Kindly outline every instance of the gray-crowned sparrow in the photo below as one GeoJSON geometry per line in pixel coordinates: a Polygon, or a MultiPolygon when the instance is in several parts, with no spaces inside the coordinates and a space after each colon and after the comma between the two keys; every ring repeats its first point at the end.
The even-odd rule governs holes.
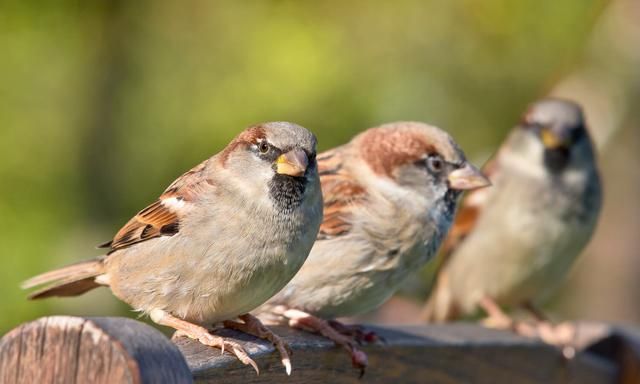
{"type": "Polygon", "coordinates": [[[290,366],[286,345],[247,313],[265,302],[282,288],[302,266],[315,240],[322,217],[322,201],[316,161],[316,138],[307,129],[291,123],[277,122],[257,125],[244,130],[222,151],[198,165],[174,181],[155,202],[138,213],[104,247],[109,248],[106,255],[37,276],[23,283],[25,288],[48,284],[45,288],[31,294],[31,298],[78,295],[101,285],[109,286],[115,295],[138,311],[148,314],[155,323],[175,328],[181,334],[198,340],[204,344],[233,351],[244,363],[257,367],[238,343],[210,334],[206,327],[239,317],[245,322],[233,322],[228,324],[263,336],[276,344],[289,373],[290,366]]]}
{"type": "Polygon", "coordinates": [[[424,315],[428,321],[442,322],[473,313],[480,307],[489,314],[489,322],[499,327],[512,327],[515,323],[501,311],[501,307],[525,306],[538,317],[543,318],[534,306],[549,295],[565,278],[571,266],[591,237],[600,211],[601,189],[593,146],[586,128],[582,109],[573,102],[556,99],[546,99],[532,104],[494,157],[484,168],[493,183],[493,188],[471,192],[463,201],[457,217],[445,244],[435,287],[425,308],[424,315]]]}

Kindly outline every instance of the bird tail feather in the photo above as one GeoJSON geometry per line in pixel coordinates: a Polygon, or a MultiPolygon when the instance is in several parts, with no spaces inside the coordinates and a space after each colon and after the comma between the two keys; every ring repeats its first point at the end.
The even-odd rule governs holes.
{"type": "Polygon", "coordinates": [[[101,285],[94,279],[98,276],[104,273],[104,268],[103,257],[84,261],[40,274],[25,281],[21,285],[22,289],[27,289],[42,285],[46,286],[29,294],[29,299],[39,299],[56,296],[77,296],[101,285]]]}

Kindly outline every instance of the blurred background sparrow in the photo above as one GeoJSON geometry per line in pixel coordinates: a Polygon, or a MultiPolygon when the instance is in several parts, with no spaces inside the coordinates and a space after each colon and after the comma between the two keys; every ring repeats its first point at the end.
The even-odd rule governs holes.
{"type": "Polygon", "coordinates": [[[425,319],[435,322],[442,322],[473,314],[479,307],[490,316],[486,321],[489,325],[502,328],[519,327],[500,308],[524,307],[534,315],[537,321],[546,321],[545,317],[537,306],[565,281],[569,270],[592,236],[600,212],[602,194],[595,153],[581,108],[573,102],[557,99],[544,99],[531,105],[494,157],[483,169],[493,182],[493,188],[470,192],[463,200],[454,224],[445,242],[437,274],[437,281],[423,313],[425,319]]]}
{"type": "Polygon", "coordinates": [[[378,307],[396,291],[409,274],[420,269],[437,251],[453,220],[457,199],[461,192],[489,185],[489,180],[467,161],[462,151],[448,134],[439,128],[416,122],[397,122],[370,129],[358,135],[346,144],[318,155],[318,164],[324,203],[324,216],[316,242],[308,259],[293,280],[278,294],[255,312],[268,323],[283,323],[316,331],[342,345],[351,353],[354,364],[362,369],[366,364],[366,358],[362,352],[355,349],[351,335],[356,329],[333,321],[327,322],[317,318],[330,319],[366,313],[378,307]]]}
{"type": "Polygon", "coordinates": [[[47,285],[29,296],[34,299],[56,296],[75,296],[102,285],[108,286],[115,295],[138,311],[148,315],[155,323],[176,329],[179,334],[195,339],[204,344],[233,352],[244,363],[257,367],[238,343],[209,333],[208,329],[219,323],[257,335],[265,335],[280,351],[288,374],[291,370],[287,348],[282,341],[247,313],[263,303],[281,289],[293,276],[305,261],[317,234],[322,216],[322,203],[316,163],[316,137],[305,128],[285,122],[254,125],[238,135],[224,150],[201,163],[174,181],[155,202],[139,212],[116,234],[113,240],[101,246],[108,249],[107,255],[39,275],[24,283],[25,288],[47,285]],[[238,316],[243,322],[233,322],[238,316]]]}

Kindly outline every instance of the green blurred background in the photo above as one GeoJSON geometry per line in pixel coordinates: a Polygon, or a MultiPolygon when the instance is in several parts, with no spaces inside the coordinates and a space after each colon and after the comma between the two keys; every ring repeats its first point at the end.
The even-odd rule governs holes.
{"type": "MultiPolygon", "coordinates": [[[[640,191],[638,135],[640,83],[638,10],[637,0],[512,1],[508,0],[300,2],[275,1],[158,1],[60,2],[0,1],[0,219],[0,334],[24,321],[46,314],[135,315],[103,289],[78,298],[28,302],[18,283],[35,273],[99,254],[94,246],[109,239],[124,222],[157,196],[177,175],[219,150],[245,126],[261,121],[290,120],[316,132],[322,150],[341,143],[367,127],[395,120],[421,120],[448,129],[474,161],[480,164],[493,152],[529,101],[552,93],[583,102],[600,148],[607,198],[598,233],[551,307],[558,317],[637,322],[640,318],[640,263],[637,244],[640,222],[638,198],[640,191]]],[[[405,309],[394,321],[410,321],[421,291],[416,281],[409,281],[404,294],[379,312],[374,321],[389,322],[388,308],[405,309]]]]}

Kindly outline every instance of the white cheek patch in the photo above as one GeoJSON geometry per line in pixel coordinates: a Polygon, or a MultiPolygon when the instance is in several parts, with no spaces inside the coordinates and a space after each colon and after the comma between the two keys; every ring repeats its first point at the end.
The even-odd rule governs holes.
{"type": "Polygon", "coordinates": [[[185,206],[185,202],[182,198],[172,197],[171,198],[163,199],[162,202],[166,207],[176,210],[178,210],[184,207],[185,206]]]}

